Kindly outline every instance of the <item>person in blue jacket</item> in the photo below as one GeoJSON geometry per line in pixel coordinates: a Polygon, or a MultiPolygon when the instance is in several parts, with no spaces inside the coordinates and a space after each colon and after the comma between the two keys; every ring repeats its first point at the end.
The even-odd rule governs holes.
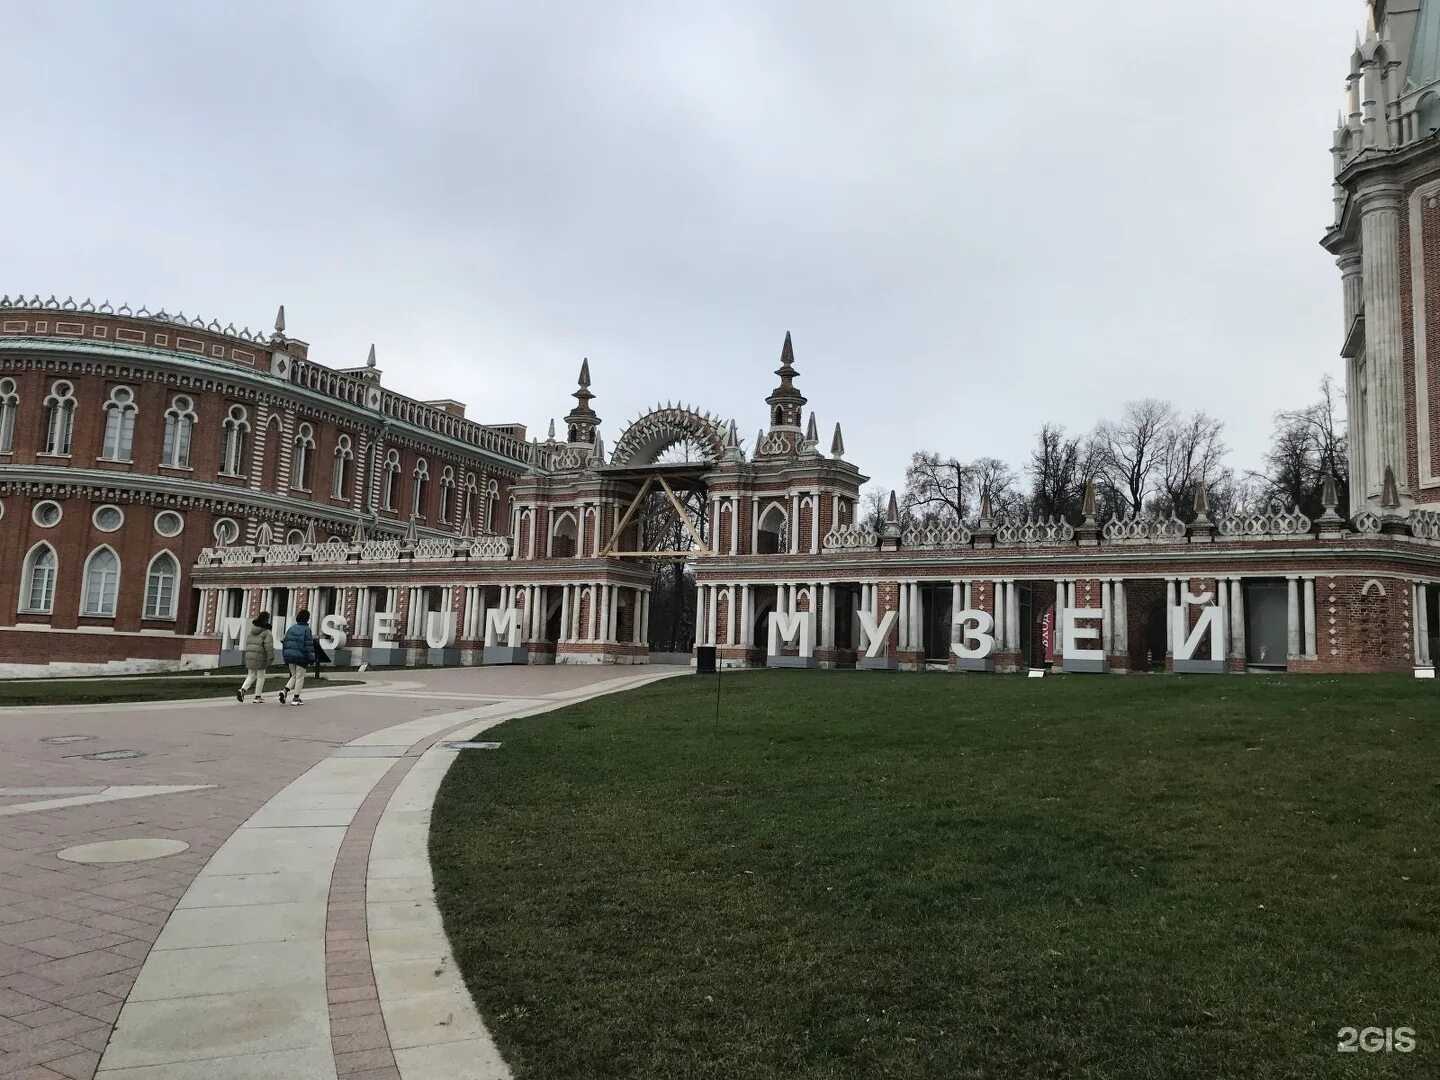
{"type": "Polygon", "coordinates": [[[303,705],[301,696],[307,668],[315,663],[316,642],[309,626],[310,612],[305,608],[296,613],[294,624],[286,630],[282,643],[282,660],[289,666],[290,678],[278,696],[282,705],[287,703],[287,695],[293,694],[289,701],[291,705],[303,705]]]}

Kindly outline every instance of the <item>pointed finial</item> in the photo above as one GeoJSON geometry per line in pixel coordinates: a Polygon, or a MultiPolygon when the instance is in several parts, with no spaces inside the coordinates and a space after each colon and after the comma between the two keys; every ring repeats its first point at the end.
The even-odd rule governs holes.
{"type": "Polygon", "coordinates": [[[1328,511],[1334,511],[1338,505],[1338,494],[1335,476],[1327,474],[1322,489],[1322,506],[1328,511]]]}
{"type": "Polygon", "coordinates": [[[836,422],[831,447],[831,451],[832,457],[839,458],[843,458],[845,452],[845,448],[840,423],[836,422]]]}
{"type": "Polygon", "coordinates": [[[899,512],[896,492],[893,488],[890,493],[886,514],[886,524],[898,524],[899,520],[899,512]]]}
{"type": "Polygon", "coordinates": [[[807,441],[818,444],[818,428],[815,413],[811,411],[807,425],[806,436],[807,441]]]}
{"type": "Polygon", "coordinates": [[[367,368],[376,368],[376,352],[375,345],[371,342],[368,353],[366,363],[367,368]]]}
{"type": "Polygon", "coordinates": [[[727,448],[739,448],[738,432],[735,420],[732,418],[729,423],[727,433],[726,444],[727,448]]]}
{"type": "Polygon", "coordinates": [[[755,445],[756,452],[758,452],[764,437],[764,429],[762,428],[757,431],[757,439],[755,445]]]}
{"type": "Polygon", "coordinates": [[[1196,520],[1203,522],[1209,520],[1209,510],[1208,487],[1203,483],[1199,483],[1196,488],[1193,507],[1196,520]]]}
{"type": "Polygon", "coordinates": [[[556,437],[556,426],[554,418],[551,418],[549,422],[548,433],[547,437],[549,441],[554,441],[556,437]]]}
{"type": "Polygon", "coordinates": [[[588,388],[591,383],[591,378],[588,363],[588,358],[582,358],[582,366],[579,373],[578,382],[579,387],[584,388],[588,388]]]}
{"type": "Polygon", "coordinates": [[[313,546],[316,544],[316,535],[315,524],[313,519],[308,522],[304,535],[304,542],[306,545],[313,546]]]}
{"type": "Polygon", "coordinates": [[[979,518],[981,522],[989,522],[993,516],[990,490],[987,487],[982,494],[979,512],[979,518]]]}
{"type": "Polygon", "coordinates": [[[286,329],[285,309],[282,303],[278,308],[274,326],[275,333],[283,335],[286,329]]]}
{"type": "Polygon", "coordinates": [[[1082,507],[1082,515],[1087,522],[1094,521],[1096,510],[1096,493],[1093,481],[1087,481],[1085,486],[1082,507]]]}
{"type": "Polygon", "coordinates": [[[781,363],[782,367],[792,367],[794,363],[794,357],[791,333],[787,330],[783,341],[781,357],[781,363]]]}
{"type": "Polygon", "coordinates": [[[1398,509],[1400,504],[1398,490],[1392,466],[1386,465],[1381,497],[1381,507],[1385,509],[1398,509]]]}
{"type": "Polygon", "coordinates": [[[417,540],[418,533],[416,516],[412,513],[408,521],[405,539],[412,544],[417,540]]]}

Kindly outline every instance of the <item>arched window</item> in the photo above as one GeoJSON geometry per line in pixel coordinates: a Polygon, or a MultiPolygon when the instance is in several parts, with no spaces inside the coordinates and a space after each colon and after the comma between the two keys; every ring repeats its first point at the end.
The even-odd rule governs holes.
{"type": "Polygon", "coordinates": [[[19,400],[14,379],[0,379],[0,453],[10,453],[13,449],[14,431],[19,400]]]}
{"type": "Polygon", "coordinates": [[[1440,125],[1440,95],[1428,93],[1419,101],[1417,108],[1417,133],[1420,138],[1424,138],[1440,125]]]}
{"type": "Polygon", "coordinates": [[[54,549],[47,543],[42,542],[31,549],[25,560],[23,571],[22,598],[22,611],[30,613],[52,613],[56,582],[58,561],[54,549]]]}
{"type": "Polygon", "coordinates": [[[248,414],[245,408],[239,404],[230,406],[223,427],[223,436],[220,465],[220,474],[238,476],[242,474],[246,448],[246,434],[248,430],[248,414]]]}
{"type": "Polygon", "coordinates": [[[573,514],[567,512],[562,514],[556,519],[552,532],[550,554],[554,557],[571,557],[577,554],[578,529],[576,520],[573,514]]]}
{"type": "Polygon", "coordinates": [[[334,455],[334,464],[332,476],[332,498],[346,498],[350,484],[350,471],[353,453],[350,435],[341,434],[338,438],[334,455]]]}
{"type": "Polygon", "coordinates": [[[94,617],[111,617],[115,615],[120,567],[119,558],[113,550],[106,545],[95,549],[87,560],[84,569],[81,615],[94,617]]]}
{"type": "Polygon", "coordinates": [[[382,499],[384,509],[394,512],[397,508],[398,488],[400,472],[399,454],[397,450],[392,449],[387,452],[383,484],[382,499]]]}
{"type": "Polygon", "coordinates": [[[411,515],[417,517],[422,516],[428,491],[428,462],[422,458],[417,461],[413,474],[411,515]]]}
{"type": "Polygon", "coordinates": [[[114,387],[104,407],[106,415],[101,454],[102,460],[131,461],[136,411],[133,389],[122,386],[114,387]]]}
{"type": "Polygon", "coordinates": [[[46,436],[45,453],[52,455],[70,455],[76,403],[73,386],[64,380],[53,383],[49,397],[45,398],[46,418],[46,436]]]}
{"type": "Polygon", "coordinates": [[[772,503],[761,516],[758,525],[757,554],[787,553],[789,539],[788,518],[780,504],[772,503]]]}
{"type": "Polygon", "coordinates": [[[477,492],[475,474],[467,473],[465,477],[465,482],[461,523],[473,525],[475,501],[477,492]]]}
{"type": "Polygon", "coordinates": [[[167,551],[162,551],[151,560],[147,572],[144,608],[144,617],[148,619],[174,619],[175,609],[179,569],[177,560],[167,551]]]}
{"type": "Polygon", "coordinates": [[[310,491],[311,468],[315,443],[313,428],[309,423],[302,423],[293,442],[291,468],[291,487],[304,491],[310,491]]]}
{"type": "Polygon", "coordinates": [[[448,524],[452,519],[454,492],[455,485],[454,470],[452,466],[446,466],[442,472],[441,489],[439,509],[439,522],[448,524]]]}
{"type": "Polygon", "coordinates": [[[165,415],[165,425],[161,464],[177,468],[188,468],[190,464],[190,454],[195,415],[192,399],[185,395],[175,395],[165,415]]]}

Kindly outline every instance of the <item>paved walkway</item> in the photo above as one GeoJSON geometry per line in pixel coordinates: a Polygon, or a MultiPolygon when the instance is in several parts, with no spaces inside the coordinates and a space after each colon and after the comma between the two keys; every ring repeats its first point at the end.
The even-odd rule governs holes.
{"type": "Polygon", "coordinates": [[[431,890],[425,839],[433,794],[455,753],[441,740],[469,736],[503,720],[676,674],[675,669],[546,667],[453,669],[371,674],[365,688],[307,691],[305,708],[240,705],[231,700],[0,711],[0,1077],[128,1080],[348,1078],[352,1080],[484,1080],[508,1076],[452,966],[431,890]],[[137,861],[89,862],[148,854],[136,841],[157,841],[156,852],[183,850],[137,861]]]}

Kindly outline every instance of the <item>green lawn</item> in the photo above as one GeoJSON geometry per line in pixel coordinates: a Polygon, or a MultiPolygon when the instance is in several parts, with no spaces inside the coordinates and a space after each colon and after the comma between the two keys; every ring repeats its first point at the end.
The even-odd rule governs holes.
{"type": "Polygon", "coordinates": [[[725,675],[717,737],[713,678],[685,677],[491,729],[502,749],[462,753],[441,788],[430,841],[439,901],[461,969],[517,1078],[809,1080],[813,1078],[1286,1078],[1440,1076],[1440,742],[1437,685],[1405,678],[1181,677],[1044,678],[771,671],[725,675]],[[1414,1027],[1414,1053],[1337,1053],[1337,1031],[1344,1026],[1414,1027]]]}
{"type": "MultiPolygon", "coordinates": [[[[47,705],[68,705],[149,701],[185,700],[233,696],[244,676],[217,674],[208,677],[144,676],[118,676],[113,678],[87,679],[69,678],[0,680],[0,707],[47,705]]],[[[312,675],[307,681],[308,690],[356,685],[364,680],[327,678],[318,681],[312,675]]],[[[289,675],[275,668],[267,679],[266,697],[274,696],[289,675]]]]}

